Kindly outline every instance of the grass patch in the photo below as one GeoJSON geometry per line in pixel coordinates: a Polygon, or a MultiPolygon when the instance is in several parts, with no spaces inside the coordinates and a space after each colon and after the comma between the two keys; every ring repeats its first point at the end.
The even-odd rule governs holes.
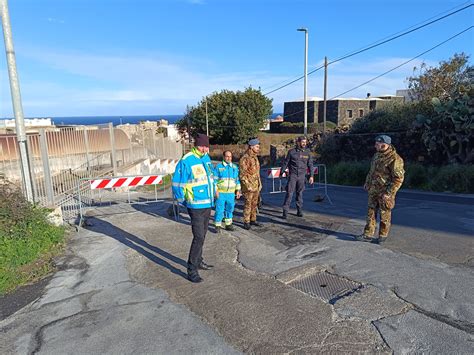
{"type": "MultiPolygon", "coordinates": [[[[416,163],[407,163],[405,166],[405,179],[402,188],[414,189],[439,192],[468,193],[474,193],[474,165],[449,165],[438,167],[430,166],[426,166],[416,163]]],[[[332,165],[328,166],[327,178],[329,183],[341,185],[356,186],[363,186],[365,179],[370,167],[370,161],[352,162],[354,161],[345,161],[332,165]]]]}
{"type": "Polygon", "coordinates": [[[49,223],[47,216],[50,211],[46,209],[33,205],[26,201],[18,189],[8,184],[0,184],[0,295],[11,291],[19,286],[36,280],[44,276],[53,270],[52,257],[59,252],[64,244],[65,232],[64,227],[57,227],[49,223]]]}

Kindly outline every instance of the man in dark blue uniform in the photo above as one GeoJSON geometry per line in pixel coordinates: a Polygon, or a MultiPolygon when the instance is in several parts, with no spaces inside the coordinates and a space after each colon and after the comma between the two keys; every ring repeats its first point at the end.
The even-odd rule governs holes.
{"type": "Polygon", "coordinates": [[[302,212],[303,202],[303,193],[305,186],[306,175],[307,175],[309,169],[309,183],[313,185],[313,161],[311,156],[311,152],[307,147],[307,138],[301,135],[297,140],[297,144],[296,148],[290,149],[281,167],[280,174],[280,179],[287,168],[290,171],[287,173],[288,181],[286,188],[286,194],[283,206],[283,218],[286,220],[294,192],[296,191],[296,196],[297,216],[302,218],[303,214],[302,212]]]}

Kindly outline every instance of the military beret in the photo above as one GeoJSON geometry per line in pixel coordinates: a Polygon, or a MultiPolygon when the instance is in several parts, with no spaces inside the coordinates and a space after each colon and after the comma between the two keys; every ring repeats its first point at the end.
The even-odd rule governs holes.
{"type": "Polygon", "coordinates": [[[380,135],[375,138],[375,141],[380,143],[391,144],[391,137],[387,135],[380,135]]]}
{"type": "Polygon", "coordinates": [[[250,139],[248,142],[249,147],[250,146],[254,146],[260,144],[259,140],[256,138],[252,138],[254,139],[250,139]]]}

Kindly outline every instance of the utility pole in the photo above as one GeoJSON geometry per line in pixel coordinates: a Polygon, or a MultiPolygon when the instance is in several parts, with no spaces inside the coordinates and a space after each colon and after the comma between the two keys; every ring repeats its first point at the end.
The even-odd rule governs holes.
{"type": "Polygon", "coordinates": [[[325,136],[326,132],[326,124],[327,104],[327,65],[328,67],[327,57],[325,57],[324,66],[324,95],[323,114],[323,136],[325,136]]]}
{"type": "Polygon", "coordinates": [[[206,134],[209,138],[209,130],[208,113],[208,108],[207,97],[206,95],[205,103],[205,107],[206,123],[206,134]]]}
{"type": "Polygon", "coordinates": [[[304,134],[306,137],[307,133],[307,73],[308,51],[308,30],[305,28],[300,28],[296,31],[300,31],[305,33],[305,42],[304,63],[304,134]]]}
{"type": "Polygon", "coordinates": [[[2,22],[6,54],[9,77],[12,101],[15,119],[17,140],[19,145],[20,158],[21,164],[22,179],[25,195],[28,200],[32,202],[34,201],[33,185],[27,146],[27,139],[22,106],[18,75],[17,72],[15,55],[12,37],[11,25],[9,16],[7,0],[0,0],[0,14],[2,22]]]}

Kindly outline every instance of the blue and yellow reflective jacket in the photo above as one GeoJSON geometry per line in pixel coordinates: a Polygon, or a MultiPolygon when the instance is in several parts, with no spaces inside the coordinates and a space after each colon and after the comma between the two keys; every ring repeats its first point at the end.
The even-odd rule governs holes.
{"type": "Polygon", "coordinates": [[[216,188],[213,176],[213,167],[210,158],[208,154],[203,155],[194,147],[192,151],[184,155],[178,163],[172,178],[172,191],[176,199],[186,207],[194,209],[210,208],[214,206],[214,199],[216,188]]]}
{"type": "Polygon", "coordinates": [[[239,177],[239,169],[237,165],[233,163],[228,163],[224,161],[218,164],[215,168],[214,177],[216,181],[217,188],[220,193],[234,193],[242,189],[241,188],[239,177]]]}

